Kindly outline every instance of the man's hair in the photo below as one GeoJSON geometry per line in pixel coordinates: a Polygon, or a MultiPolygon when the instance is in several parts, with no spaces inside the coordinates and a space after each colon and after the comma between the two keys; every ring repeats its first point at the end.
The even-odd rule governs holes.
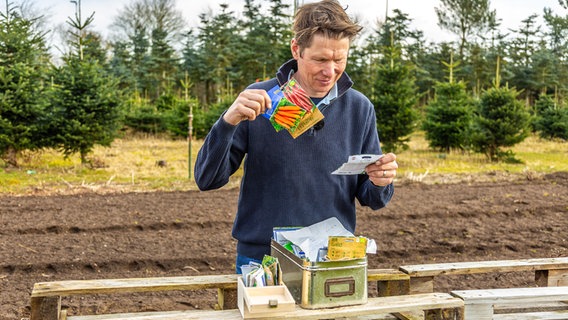
{"type": "Polygon", "coordinates": [[[343,8],[337,0],[324,0],[318,2],[306,4],[300,7],[296,13],[293,26],[293,30],[297,44],[303,49],[310,46],[314,35],[319,34],[331,39],[339,39],[348,38],[351,42],[363,28],[351,20],[343,8]]]}

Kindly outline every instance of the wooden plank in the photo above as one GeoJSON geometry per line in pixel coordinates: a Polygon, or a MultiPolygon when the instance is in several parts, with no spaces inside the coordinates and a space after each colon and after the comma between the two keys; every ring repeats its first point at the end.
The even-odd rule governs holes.
{"type": "Polygon", "coordinates": [[[539,270],[535,272],[535,281],[538,286],[568,286],[568,270],[539,270]]]}
{"type": "Polygon", "coordinates": [[[399,270],[395,269],[369,269],[367,273],[368,282],[377,281],[402,281],[411,279],[409,275],[399,270]]]}
{"type": "Polygon", "coordinates": [[[440,308],[442,309],[426,310],[424,312],[424,320],[449,320],[464,319],[463,308],[440,308]]]}
{"type": "Polygon", "coordinates": [[[549,302],[540,302],[535,305],[531,306],[526,303],[512,304],[501,305],[497,304],[493,306],[494,310],[494,313],[517,313],[520,309],[524,312],[543,311],[548,310],[546,311],[559,310],[568,310],[568,303],[563,301],[551,301],[549,302]]]}
{"type": "Polygon", "coordinates": [[[405,295],[410,293],[410,280],[405,280],[401,281],[378,281],[377,286],[378,296],[385,297],[383,296],[388,296],[405,295]]]}
{"type": "MultiPolygon", "coordinates": [[[[452,291],[452,295],[462,298],[464,301],[464,315],[465,319],[471,319],[486,320],[494,319],[494,309],[497,304],[500,307],[506,306],[519,308],[520,307],[533,307],[546,306],[555,301],[563,301],[568,299],[568,287],[540,287],[536,288],[516,288],[498,289],[476,290],[468,290],[452,291]]],[[[515,319],[524,319],[522,318],[512,318],[515,319]]]]}
{"type": "Polygon", "coordinates": [[[410,276],[402,271],[394,269],[373,269],[368,271],[368,282],[372,282],[376,281],[377,283],[378,296],[387,296],[404,295],[409,293],[409,288],[410,276]]]}
{"type": "Polygon", "coordinates": [[[422,311],[408,311],[410,312],[405,312],[393,313],[394,316],[399,320],[423,320],[424,318],[424,312],[422,311]]]}
{"type": "Polygon", "coordinates": [[[434,277],[411,277],[410,282],[409,294],[426,293],[433,292],[434,286],[434,277]]]}
{"type": "Polygon", "coordinates": [[[504,305],[509,304],[546,302],[557,301],[564,301],[568,300],[568,287],[536,287],[534,288],[513,288],[495,289],[473,290],[463,290],[451,291],[452,295],[456,296],[463,299],[466,306],[476,304],[500,304],[504,305]]]}
{"type": "MultiPolygon", "coordinates": [[[[431,293],[409,296],[386,297],[370,298],[366,304],[354,306],[310,310],[301,308],[296,306],[294,311],[284,314],[279,314],[277,319],[309,319],[352,318],[358,316],[366,316],[376,314],[411,311],[416,310],[459,309],[463,308],[463,301],[448,294],[438,293],[431,293]]],[[[212,311],[202,311],[198,310],[167,312],[137,313],[94,316],[84,316],[68,317],[68,320],[162,320],[209,320],[218,319],[231,320],[242,319],[239,310],[212,311]]]]}
{"type": "Polygon", "coordinates": [[[493,319],[498,320],[553,320],[568,319],[568,310],[559,310],[557,311],[536,312],[524,313],[497,314],[493,315],[493,319]]]}
{"type": "Polygon", "coordinates": [[[220,311],[206,310],[208,311],[200,310],[172,311],[164,312],[151,312],[129,313],[116,314],[98,315],[74,316],[68,316],[67,320],[194,320],[205,319],[212,320],[216,319],[233,320],[242,320],[243,318],[238,310],[233,309],[231,310],[224,310],[220,311]]]}
{"type": "MultiPolygon", "coordinates": [[[[32,297],[63,296],[86,294],[99,294],[122,293],[183,290],[212,289],[237,289],[237,274],[231,274],[229,275],[213,275],[174,277],[136,278],[113,279],[77,280],[46,282],[35,283],[32,292],[32,297]]],[[[407,274],[395,269],[370,269],[368,272],[368,281],[404,280],[410,278],[407,274]]]]}
{"type": "Polygon", "coordinates": [[[218,289],[218,297],[217,295],[218,301],[219,309],[223,310],[228,309],[236,309],[237,307],[238,296],[237,295],[237,289],[236,289],[230,288],[232,289],[218,289]]]}
{"type": "Polygon", "coordinates": [[[162,291],[187,290],[226,288],[236,288],[237,282],[237,274],[229,275],[214,275],[179,277],[134,278],[120,279],[75,280],[50,282],[35,283],[31,297],[64,296],[86,294],[100,294],[123,293],[162,291]]]}
{"type": "Polygon", "coordinates": [[[494,313],[493,306],[490,304],[466,304],[464,307],[464,319],[487,320],[492,320],[494,313]]]}
{"type": "MultiPolygon", "coordinates": [[[[43,282],[34,284],[32,294],[31,313],[35,320],[58,320],[56,315],[59,311],[55,302],[62,296],[79,295],[104,294],[185,290],[212,289],[218,289],[218,304],[220,309],[234,309],[237,305],[236,289],[237,285],[237,274],[228,275],[213,275],[178,277],[132,278],[116,279],[75,280],[65,281],[43,282]],[[43,297],[53,297],[57,300],[39,299],[43,297]],[[46,303],[51,300],[51,305],[46,303]]],[[[380,283],[390,280],[396,281],[409,279],[408,275],[396,269],[369,269],[368,281],[376,281],[380,283]]],[[[401,289],[399,294],[406,294],[408,290],[401,289]]],[[[395,294],[394,283],[390,295],[395,294]]],[[[404,288],[404,283],[398,286],[404,288]]]]}
{"type": "Polygon", "coordinates": [[[31,311],[30,320],[60,320],[61,304],[61,299],[58,295],[54,297],[32,297],[30,304],[31,304],[31,311]]]}
{"type": "Polygon", "coordinates": [[[560,258],[522,259],[520,260],[504,260],[488,261],[466,262],[445,263],[433,264],[411,265],[400,266],[400,270],[408,274],[412,277],[421,276],[436,276],[445,274],[449,275],[454,274],[468,274],[492,272],[505,272],[528,271],[565,269],[568,273],[568,257],[562,257],[560,258]]]}

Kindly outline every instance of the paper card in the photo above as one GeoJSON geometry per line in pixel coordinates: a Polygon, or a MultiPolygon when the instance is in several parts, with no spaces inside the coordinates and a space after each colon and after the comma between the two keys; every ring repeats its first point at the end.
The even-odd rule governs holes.
{"type": "Polygon", "coordinates": [[[365,174],[365,168],[370,164],[374,163],[380,159],[384,155],[361,154],[363,155],[351,155],[346,163],[342,164],[339,168],[332,172],[332,174],[337,175],[354,175],[365,174]]]}

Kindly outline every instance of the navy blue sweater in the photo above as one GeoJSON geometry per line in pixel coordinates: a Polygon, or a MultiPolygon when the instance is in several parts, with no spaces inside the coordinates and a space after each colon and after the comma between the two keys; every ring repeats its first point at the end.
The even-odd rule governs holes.
{"type": "MultiPolygon", "coordinates": [[[[253,121],[244,121],[234,127],[220,118],[211,129],[197,157],[194,171],[196,183],[201,190],[217,189],[225,185],[244,160],[244,174],[242,178],[237,212],[233,227],[232,236],[238,240],[237,250],[239,254],[258,259],[270,253],[270,242],[273,227],[298,226],[307,226],[336,216],[348,230],[355,233],[356,219],[355,198],[363,205],[376,209],[384,207],[391,200],[394,190],[393,185],[378,187],[372,184],[366,175],[341,176],[330,174],[348,159],[349,155],[360,154],[382,154],[376,127],[376,118],[373,106],[365,96],[351,88],[352,82],[345,72],[337,83],[334,93],[323,99],[318,106],[325,117],[325,126],[319,130],[311,129],[294,140],[286,130],[276,132],[267,118],[259,117],[253,121]]],[[[249,87],[268,90],[287,81],[291,71],[297,67],[296,61],[292,60],[282,66],[274,79],[254,84],[249,87]]]]}

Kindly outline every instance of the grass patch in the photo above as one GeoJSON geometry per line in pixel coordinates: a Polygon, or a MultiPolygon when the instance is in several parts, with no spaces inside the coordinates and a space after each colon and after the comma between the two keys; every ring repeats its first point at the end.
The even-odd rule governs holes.
{"type": "MultiPolygon", "coordinates": [[[[52,150],[25,153],[19,160],[20,168],[6,168],[0,161],[0,194],[28,194],[75,193],[91,191],[104,192],[127,192],[193,190],[197,189],[193,179],[193,163],[188,165],[189,147],[187,140],[173,140],[148,136],[149,137],[132,137],[116,140],[110,148],[96,147],[89,158],[91,165],[87,166],[81,164],[78,155],[65,159],[59,152],[52,150]]],[[[547,173],[559,171],[568,171],[568,163],[565,159],[568,152],[568,143],[543,140],[535,136],[529,138],[511,149],[522,163],[518,164],[488,162],[483,155],[457,152],[443,153],[430,150],[422,132],[412,134],[409,149],[397,155],[400,168],[397,181],[421,181],[427,183],[435,183],[492,180],[507,178],[534,178],[547,173]]],[[[191,154],[193,162],[203,141],[193,141],[191,154]]],[[[227,188],[236,187],[242,174],[240,169],[232,178],[227,188]]]]}

